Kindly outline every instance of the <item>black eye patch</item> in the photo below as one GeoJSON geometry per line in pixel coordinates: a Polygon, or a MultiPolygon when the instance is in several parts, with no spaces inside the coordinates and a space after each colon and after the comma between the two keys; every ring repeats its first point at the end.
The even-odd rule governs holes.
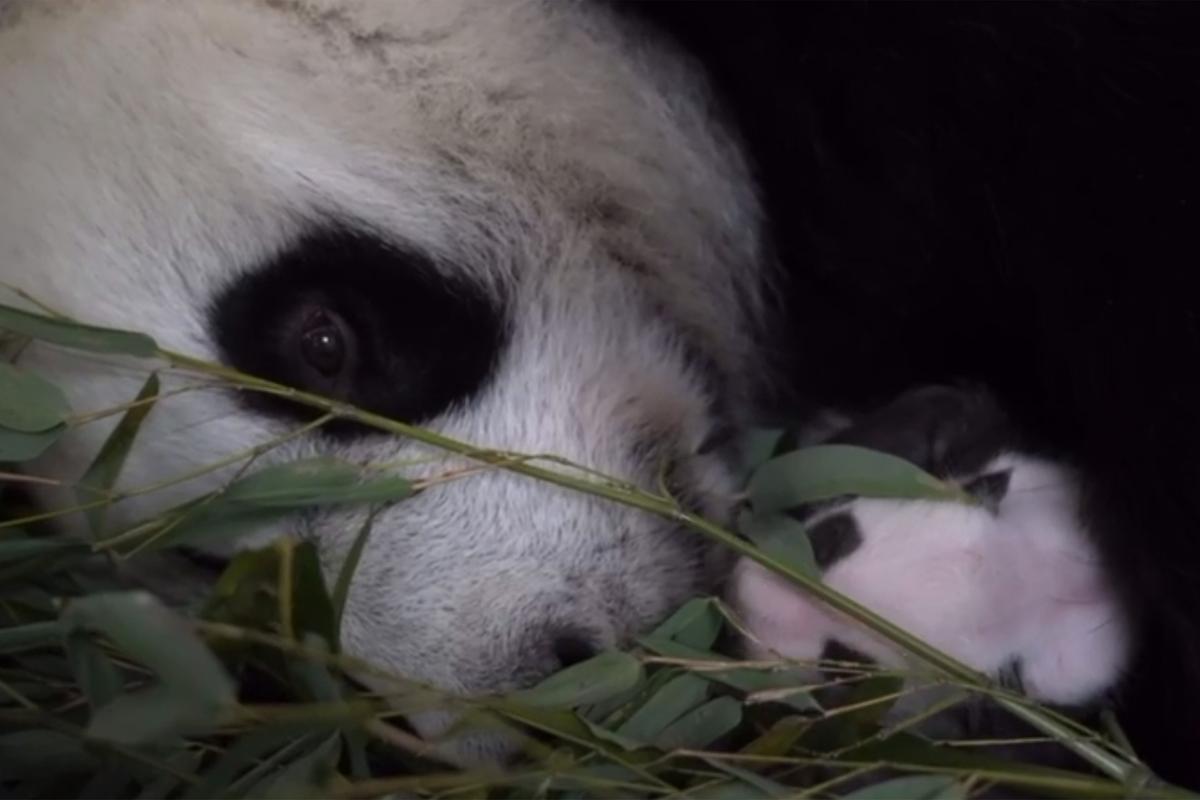
{"type": "MultiPolygon", "coordinates": [[[[428,258],[365,232],[337,225],[307,233],[284,251],[236,276],[211,302],[208,321],[224,361],[239,370],[348,403],[407,423],[427,420],[470,398],[486,384],[506,338],[505,314],[500,302],[466,280],[453,280],[437,273],[428,258]]],[[[259,412],[305,420],[319,415],[312,410],[264,393],[244,392],[244,402],[259,412]]],[[[341,437],[366,431],[353,423],[337,422],[322,430],[341,437]]]]}
{"type": "Polygon", "coordinates": [[[963,488],[966,492],[982,503],[984,507],[994,514],[998,512],[999,506],[1007,495],[1011,477],[1011,470],[1005,470],[979,476],[966,483],[963,488]]]}
{"type": "Polygon", "coordinates": [[[838,561],[850,555],[861,546],[863,539],[857,523],[849,513],[834,513],[807,528],[816,563],[824,571],[838,561]]]}

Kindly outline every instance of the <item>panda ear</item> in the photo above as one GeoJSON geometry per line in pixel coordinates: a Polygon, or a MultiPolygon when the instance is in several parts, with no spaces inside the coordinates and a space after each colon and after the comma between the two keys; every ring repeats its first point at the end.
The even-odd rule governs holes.
{"type": "Polygon", "coordinates": [[[1011,469],[979,476],[966,483],[963,487],[965,491],[978,501],[993,514],[998,513],[1000,503],[1004,500],[1009,488],[1011,476],[1011,469]]]}

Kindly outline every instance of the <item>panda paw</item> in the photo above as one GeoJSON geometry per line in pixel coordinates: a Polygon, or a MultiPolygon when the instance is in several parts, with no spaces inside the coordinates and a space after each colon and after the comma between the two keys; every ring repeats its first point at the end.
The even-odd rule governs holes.
{"type": "MultiPolygon", "coordinates": [[[[1130,635],[1127,622],[1102,563],[1081,522],[1076,479],[1066,467],[1016,452],[1011,428],[991,399],[979,394],[941,388],[911,393],[836,436],[833,441],[871,447],[904,457],[945,479],[956,481],[980,500],[977,505],[929,501],[852,498],[797,512],[805,522],[824,582],[972,667],[1045,702],[1074,707],[1093,701],[1118,681],[1128,656],[1130,635]]],[[[811,661],[847,648],[885,666],[905,667],[906,655],[878,636],[812,601],[782,578],[745,558],[735,568],[730,590],[732,602],[749,627],[748,647],[758,658],[773,654],[811,661]]]]}

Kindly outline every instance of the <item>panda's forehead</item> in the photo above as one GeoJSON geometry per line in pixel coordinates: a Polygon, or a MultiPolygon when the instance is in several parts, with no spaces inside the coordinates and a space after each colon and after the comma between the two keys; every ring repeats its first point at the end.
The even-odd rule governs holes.
{"type": "MultiPolygon", "coordinates": [[[[561,133],[565,126],[501,91],[524,77],[486,69],[488,59],[504,61],[503,55],[464,57],[456,45],[435,59],[437,43],[417,33],[435,30],[436,2],[388,17],[412,20],[413,39],[372,44],[339,14],[309,12],[307,4],[274,4],[282,10],[220,5],[194,16],[185,9],[101,13],[81,10],[76,27],[46,23],[45,39],[14,51],[15,66],[0,81],[12,128],[0,140],[9,152],[28,150],[21,162],[40,170],[54,164],[54,181],[30,174],[8,186],[72,186],[72,193],[51,199],[93,231],[129,237],[129,249],[203,254],[210,246],[225,251],[217,261],[237,268],[331,218],[352,218],[357,226],[387,231],[406,246],[429,254],[435,265],[458,271],[477,269],[480,280],[497,280],[521,265],[501,255],[518,240],[529,261],[543,257],[528,229],[567,208],[614,207],[604,196],[604,181],[585,179],[561,133]],[[330,52],[330,25],[359,42],[353,53],[330,52]],[[400,81],[388,70],[405,59],[413,62],[411,80],[400,81]],[[262,13],[271,13],[275,28],[255,24],[262,13]],[[370,55],[386,45],[386,63],[370,55]]],[[[592,112],[586,104],[571,108],[580,123],[592,112]]]]}

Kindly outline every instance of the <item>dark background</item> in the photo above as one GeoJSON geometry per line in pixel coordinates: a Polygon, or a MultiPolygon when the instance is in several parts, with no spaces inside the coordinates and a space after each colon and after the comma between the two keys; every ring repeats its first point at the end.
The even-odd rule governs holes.
{"type": "Polygon", "coordinates": [[[1200,267],[1200,4],[966,3],[619,3],[677,40],[702,62],[755,162],[781,268],[787,277],[785,334],[775,346],[795,389],[810,403],[870,407],[915,384],[969,379],[987,383],[1039,444],[1079,466],[1085,477],[1092,526],[1143,628],[1138,657],[1119,699],[1122,721],[1152,765],[1170,779],[1200,787],[1200,360],[1195,271],[1200,267]]]}

